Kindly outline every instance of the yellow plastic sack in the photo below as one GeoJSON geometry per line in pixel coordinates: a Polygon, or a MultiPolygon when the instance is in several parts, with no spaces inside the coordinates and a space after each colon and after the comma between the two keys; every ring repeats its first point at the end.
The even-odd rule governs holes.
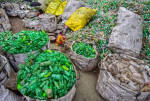
{"type": "Polygon", "coordinates": [[[61,0],[55,0],[51,2],[48,6],[45,12],[45,13],[49,13],[55,15],[56,12],[62,2],[61,0]]]}
{"type": "Polygon", "coordinates": [[[96,11],[96,9],[86,8],[87,7],[82,7],[78,9],[70,16],[70,17],[66,22],[65,24],[71,29],[74,31],[76,31],[82,28],[84,28],[85,25],[89,22],[93,15],[95,15],[96,11]]]}
{"type": "Polygon", "coordinates": [[[63,14],[65,7],[67,3],[67,1],[65,1],[61,3],[58,9],[55,14],[56,15],[58,16],[59,15],[63,14]]]}

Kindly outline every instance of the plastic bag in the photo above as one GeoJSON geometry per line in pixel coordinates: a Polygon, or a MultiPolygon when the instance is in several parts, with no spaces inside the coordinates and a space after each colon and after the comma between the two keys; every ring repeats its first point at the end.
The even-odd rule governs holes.
{"type": "Polygon", "coordinates": [[[67,3],[67,1],[65,1],[61,3],[58,9],[55,14],[56,15],[58,16],[59,15],[63,14],[65,7],[67,3]]]}
{"type": "Polygon", "coordinates": [[[76,31],[82,28],[84,28],[84,27],[87,23],[88,22],[89,22],[92,17],[96,12],[96,9],[86,8],[87,7],[82,7],[78,9],[71,15],[71,16],[67,21],[65,24],[71,29],[74,31],[76,31]]]}
{"type": "Polygon", "coordinates": [[[56,12],[62,2],[61,0],[54,0],[56,1],[52,1],[48,6],[45,12],[45,13],[49,13],[55,15],[56,12]]]}

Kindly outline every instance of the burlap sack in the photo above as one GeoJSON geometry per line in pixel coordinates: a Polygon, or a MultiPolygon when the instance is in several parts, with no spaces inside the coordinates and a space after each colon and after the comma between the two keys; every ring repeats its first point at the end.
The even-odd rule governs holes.
{"type": "MultiPolygon", "coordinates": [[[[150,71],[149,67],[145,65],[143,61],[140,60],[130,56],[125,55],[121,55],[115,54],[116,55],[109,54],[109,55],[105,57],[100,66],[100,62],[99,64],[100,72],[97,83],[96,89],[98,92],[105,100],[110,101],[149,101],[149,99],[148,97],[150,93],[150,91],[146,92],[140,92],[140,90],[133,90],[132,86],[130,89],[130,85],[125,83],[124,84],[119,81],[121,80],[116,79],[116,76],[113,76],[111,72],[109,72],[107,68],[110,66],[110,63],[121,59],[126,63],[123,64],[119,62],[114,65],[118,65],[114,68],[116,69],[117,67],[118,69],[119,63],[121,67],[125,66],[125,69],[127,65],[129,66],[128,64],[136,66],[141,66],[142,68],[140,69],[143,69],[149,73],[149,78],[150,76],[150,71]],[[130,62],[133,61],[135,62],[130,62]],[[128,62],[125,62],[126,61],[128,62]]],[[[117,75],[120,73],[116,73],[117,75]]],[[[142,85],[143,84],[139,85],[142,86],[142,85]]],[[[120,72],[119,70],[118,72],[120,72]]]]}
{"type": "Polygon", "coordinates": [[[137,56],[138,56],[142,47],[143,28],[142,19],[139,14],[138,16],[137,14],[136,14],[131,11],[130,11],[123,7],[120,7],[119,10],[117,20],[116,26],[113,28],[109,41],[108,47],[114,51],[116,53],[120,53],[125,54],[136,57],[137,56]]]}
{"type": "Polygon", "coordinates": [[[98,51],[95,44],[92,42],[87,42],[88,44],[92,44],[94,49],[95,49],[96,54],[95,58],[86,58],[83,56],[79,55],[75,52],[74,52],[72,47],[75,43],[75,41],[73,41],[73,43],[71,45],[71,50],[69,54],[70,56],[70,58],[77,67],[82,71],[88,71],[92,70],[97,67],[99,61],[98,57],[99,59],[98,51]]]}
{"type": "Polygon", "coordinates": [[[3,31],[7,31],[11,29],[11,25],[10,24],[9,19],[4,10],[2,9],[0,9],[0,32],[3,31]]]}
{"type": "Polygon", "coordinates": [[[1,55],[0,56],[0,85],[4,84],[7,79],[10,78],[11,70],[10,64],[9,63],[5,57],[1,55]]]}
{"type": "MultiPolygon", "coordinates": [[[[25,60],[27,57],[27,55],[29,52],[25,54],[11,54],[7,53],[7,56],[9,60],[11,65],[12,65],[15,72],[18,72],[19,68],[19,66],[18,68],[19,64],[24,64],[26,60],[25,60]]],[[[50,42],[48,42],[42,49],[43,51],[47,49],[50,49],[50,42]]],[[[38,51],[32,51],[34,52],[30,52],[33,54],[34,54],[38,51]]]]}

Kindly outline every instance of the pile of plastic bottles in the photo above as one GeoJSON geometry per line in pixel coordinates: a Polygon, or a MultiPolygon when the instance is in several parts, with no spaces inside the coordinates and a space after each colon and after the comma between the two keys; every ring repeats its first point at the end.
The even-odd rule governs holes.
{"type": "Polygon", "coordinates": [[[66,42],[71,43],[75,40],[79,41],[86,40],[84,41],[89,41],[94,40],[97,45],[98,45],[99,55],[101,56],[100,59],[105,57],[110,52],[107,47],[103,48],[105,50],[101,50],[103,46],[107,46],[109,39],[109,37],[112,31],[112,29],[115,25],[117,20],[117,14],[119,7],[124,7],[134,12],[135,13],[140,15],[143,19],[144,20],[143,25],[143,47],[141,52],[140,59],[148,60],[149,62],[150,56],[149,50],[150,48],[150,37],[149,39],[150,33],[149,35],[150,16],[149,12],[150,6],[150,1],[141,1],[143,2],[136,0],[137,1],[123,0],[125,1],[117,0],[108,1],[104,0],[85,0],[87,1],[81,0],[82,1],[83,1],[88,5],[92,7],[90,8],[97,9],[96,15],[93,16],[93,18],[85,28],[75,32],[68,32],[67,38],[66,42]],[[102,42],[103,40],[103,44],[102,42]]]}
{"type": "Polygon", "coordinates": [[[59,98],[67,94],[76,82],[76,75],[73,64],[71,62],[66,55],[57,51],[50,50],[46,50],[43,52],[38,51],[37,54],[29,54],[27,60],[26,58],[26,63],[19,66],[20,67],[20,71],[19,71],[17,80],[18,88],[22,94],[30,97],[36,99],[44,100],[48,99],[59,98]]]}
{"type": "Polygon", "coordinates": [[[95,50],[91,44],[90,44],[79,42],[80,43],[75,43],[73,46],[73,51],[74,51],[78,54],[83,56],[87,58],[94,58],[96,55],[95,50]]]}
{"type": "Polygon", "coordinates": [[[12,32],[4,32],[0,34],[0,36],[2,36],[0,40],[1,41],[0,45],[1,45],[3,50],[6,52],[13,54],[24,53],[30,52],[40,49],[48,43],[49,39],[48,35],[43,31],[38,31],[40,32],[35,31],[31,31],[27,30],[28,31],[22,31],[15,34],[12,34],[12,32]],[[6,34],[3,34],[4,33],[6,34]]]}

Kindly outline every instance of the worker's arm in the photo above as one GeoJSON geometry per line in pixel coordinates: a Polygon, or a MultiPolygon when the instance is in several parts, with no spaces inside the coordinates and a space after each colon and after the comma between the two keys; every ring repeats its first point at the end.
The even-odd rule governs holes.
{"type": "Polygon", "coordinates": [[[64,41],[62,36],[61,35],[60,40],[64,42],[65,40],[64,41]]]}

